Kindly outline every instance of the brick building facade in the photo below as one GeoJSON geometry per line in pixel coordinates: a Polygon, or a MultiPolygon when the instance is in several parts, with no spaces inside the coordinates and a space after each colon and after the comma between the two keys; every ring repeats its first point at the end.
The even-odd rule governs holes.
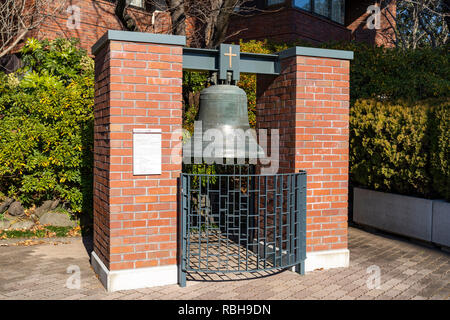
{"type": "MultiPolygon", "coordinates": [[[[227,42],[232,41],[269,38],[280,41],[292,41],[300,39],[315,43],[331,41],[348,41],[352,39],[378,44],[385,44],[389,30],[389,23],[381,16],[382,26],[381,30],[369,30],[366,25],[367,15],[367,7],[376,1],[368,0],[359,1],[345,0],[345,11],[341,10],[341,17],[337,19],[332,18],[332,12],[328,18],[311,10],[300,9],[296,1],[278,1],[256,0],[249,4],[257,7],[259,11],[249,14],[233,16],[229,30],[230,37],[227,42]]],[[[70,0],[53,16],[46,19],[37,29],[32,31],[29,36],[40,38],[75,37],[80,39],[82,47],[88,50],[108,30],[123,30],[120,20],[114,14],[114,1],[100,0],[70,0]],[[74,19],[78,19],[78,26],[76,24],[74,19]]],[[[132,7],[128,8],[128,14],[134,18],[141,32],[160,33],[170,33],[170,15],[166,12],[156,11],[151,8],[146,8],[144,1],[137,2],[144,8],[132,7]]],[[[193,21],[187,20],[187,41],[189,45],[189,36],[193,21]]],[[[391,5],[391,9],[395,13],[395,5],[391,5]]],[[[55,1],[55,5],[59,5],[60,1],[55,1]]]]}
{"type": "Polygon", "coordinates": [[[390,14],[386,12],[386,8],[382,8],[380,18],[380,29],[369,29],[366,24],[369,15],[368,7],[379,2],[374,0],[336,0],[337,5],[341,5],[337,11],[335,7],[335,1],[326,1],[328,5],[327,9],[317,8],[321,0],[285,0],[257,0],[253,3],[262,11],[245,17],[234,16],[229,33],[238,35],[232,37],[232,40],[242,39],[247,40],[254,39],[261,40],[266,38],[281,41],[289,41],[302,40],[314,43],[319,43],[331,41],[345,41],[356,40],[378,45],[389,45],[388,39],[392,36],[391,26],[395,23],[394,19],[396,6],[393,0],[389,5],[390,14]],[[391,13],[393,15],[388,22],[391,13]]]}

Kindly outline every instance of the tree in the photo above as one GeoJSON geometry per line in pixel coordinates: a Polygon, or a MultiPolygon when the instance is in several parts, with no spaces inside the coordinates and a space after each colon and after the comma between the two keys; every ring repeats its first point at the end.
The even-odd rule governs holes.
{"type": "Polygon", "coordinates": [[[380,3],[386,7],[382,12],[390,26],[390,28],[393,32],[390,41],[398,47],[416,49],[414,48],[425,46],[438,47],[447,44],[449,39],[450,5],[450,0],[396,0],[396,10],[395,14],[389,5],[394,0],[385,0],[380,3]]]}
{"type": "Polygon", "coordinates": [[[36,28],[48,17],[54,16],[56,13],[61,11],[64,7],[66,0],[0,0],[0,58],[6,55],[14,49],[20,41],[24,39],[28,33],[30,31],[36,28]]]}
{"type": "MultiPolygon", "coordinates": [[[[191,46],[198,47],[214,48],[235,34],[229,36],[227,33],[230,20],[233,15],[245,15],[254,12],[259,12],[264,11],[251,4],[254,1],[244,0],[146,0],[147,6],[153,9],[166,12],[170,15],[171,25],[169,32],[176,35],[187,35],[186,31],[188,22],[192,27],[188,35],[191,46]]],[[[137,31],[136,22],[126,13],[128,0],[117,0],[116,7],[116,14],[126,30],[137,31]]]]}

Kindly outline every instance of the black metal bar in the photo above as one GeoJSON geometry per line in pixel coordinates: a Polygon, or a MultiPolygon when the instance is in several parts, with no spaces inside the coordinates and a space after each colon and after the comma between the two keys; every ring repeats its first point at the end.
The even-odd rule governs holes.
{"type": "Polygon", "coordinates": [[[226,174],[182,174],[181,179],[181,251],[180,271],[179,279],[180,285],[185,285],[185,276],[187,271],[211,273],[246,272],[280,269],[295,266],[298,272],[304,273],[304,261],[306,257],[306,172],[288,174],[266,175],[253,174],[250,166],[233,166],[226,170],[226,174]]]}
{"type": "Polygon", "coordinates": [[[198,259],[198,268],[201,269],[202,254],[201,237],[201,229],[202,223],[201,214],[202,206],[201,199],[202,195],[201,190],[202,180],[202,176],[199,176],[198,183],[198,189],[197,204],[198,204],[197,208],[197,212],[198,242],[198,248],[199,252],[198,259]]]}
{"type": "Polygon", "coordinates": [[[288,263],[290,264],[292,260],[291,250],[292,246],[292,233],[293,235],[292,228],[291,220],[292,212],[292,193],[291,189],[292,185],[292,176],[288,176],[287,185],[288,183],[287,190],[288,188],[287,195],[287,226],[288,238],[287,245],[288,263]]]}
{"type": "Polygon", "coordinates": [[[257,232],[256,230],[257,238],[256,248],[257,256],[257,264],[256,268],[259,269],[260,263],[260,217],[259,219],[260,213],[261,191],[261,180],[260,182],[261,177],[256,177],[255,180],[257,179],[258,183],[258,191],[256,194],[257,203],[255,213],[256,211],[256,220],[257,232]]]}
{"type": "Polygon", "coordinates": [[[277,223],[278,201],[278,176],[274,174],[274,191],[273,189],[274,195],[273,216],[273,225],[274,223],[273,230],[273,251],[272,249],[273,254],[273,258],[275,266],[277,266],[277,253],[276,255],[277,243],[278,236],[277,231],[277,223]]]}
{"type": "Polygon", "coordinates": [[[187,220],[188,218],[187,225],[187,229],[185,237],[186,237],[187,244],[186,251],[187,249],[186,256],[186,268],[189,268],[190,264],[191,239],[190,236],[192,230],[191,219],[191,213],[190,215],[191,209],[191,191],[190,193],[191,187],[191,181],[192,177],[190,176],[185,176],[187,179],[187,190],[183,192],[186,192],[187,204],[187,211],[188,209],[187,216],[187,220]]]}
{"type": "Polygon", "coordinates": [[[186,230],[187,226],[186,221],[186,213],[187,215],[185,196],[186,198],[187,192],[186,180],[187,178],[183,175],[180,176],[179,185],[180,190],[179,194],[180,208],[181,208],[180,213],[180,229],[179,227],[180,233],[180,251],[181,257],[179,262],[178,273],[178,282],[181,287],[186,287],[186,257],[187,251],[186,242],[187,234],[186,230]]]}
{"type": "Polygon", "coordinates": [[[264,268],[262,269],[266,269],[267,267],[267,219],[268,199],[268,189],[267,176],[265,176],[265,199],[264,218],[264,248],[263,246],[264,252],[264,257],[263,255],[264,263],[264,268]]]}
{"type": "Polygon", "coordinates": [[[279,247],[278,252],[279,250],[279,255],[280,265],[283,265],[282,259],[283,259],[282,253],[283,251],[283,176],[280,176],[280,201],[279,228],[279,239],[280,237],[279,247]]]}
{"type": "Polygon", "coordinates": [[[211,208],[210,193],[209,181],[210,177],[208,175],[207,180],[207,185],[205,203],[205,222],[206,228],[205,226],[206,234],[206,242],[207,240],[206,249],[206,267],[208,270],[209,258],[209,228],[210,222],[209,220],[210,216],[207,216],[211,214],[210,212],[211,208]]]}

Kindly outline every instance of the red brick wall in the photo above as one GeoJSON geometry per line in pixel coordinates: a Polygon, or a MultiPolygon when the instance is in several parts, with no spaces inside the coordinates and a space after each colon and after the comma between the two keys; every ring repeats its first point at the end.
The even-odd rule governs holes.
{"type": "Polygon", "coordinates": [[[350,31],[344,26],[324,18],[293,8],[286,8],[276,12],[270,12],[258,14],[246,17],[234,16],[230,24],[229,34],[233,34],[236,32],[241,31],[229,40],[234,41],[255,39],[257,40],[270,39],[278,41],[294,41],[300,39],[316,43],[320,43],[330,41],[346,41],[350,40],[350,31]]]}
{"type": "MultiPolygon", "coordinates": [[[[72,37],[79,38],[81,42],[81,46],[90,52],[92,45],[108,30],[123,30],[121,23],[114,13],[115,3],[104,0],[70,0],[65,3],[64,7],[53,16],[46,18],[39,28],[30,33],[30,36],[53,39],[59,37],[64,37],[68,38],[72,37]],[[71,15],[65,10],[72,5],[80,7],[80,29],[70,29],[67,25],[67,21],[71,15]]],[[[127,12],[135,19],[141,32],[160,33],[167,33],[170,25],[170,18],[168,13],[155,13],[155,24],[152,26],[152,13],[142,10],[134,8],[129,8],[127,12]]],[[[58,0],[54,4],[62,3],[58,0]]]]}
{"type": "MultiPolygon", "coordinates": [[[[239,33],[231,37],[230,40],[236,42],[240,39],[246,40],[257,39],[255,40],[271,39],[277,41],[286,41],[305,40],[314,43],[319,43],[333,41],[347,41],[354,40],[379,45],[391,45],[388,40],[393,37],[391,25],[395,25],[395,19],[386,12],[386,8],[382,8],[381,23],[381,29],[377,30],[371,30],[366,27],[366,22],[369,15],[366,13],[367,7],[377,2],[373,0],[351,0],[346,2],[346,13],[345,26],[313,14],[294,8],[285,8],[276,12],[267,12],[253,15],[246,17],[238,16],[234,16],[230,25],[229,34],[239,33]]],[[[395,2],[391,2],[388,7],[394,18],[396,13],[396,7],[395,2]]]]}
{"type": "Polygon", "coordinates": [[[94,119],[94,188],[93,192],[94,202],[94,215],[93,219],[94,231],[94,250],[97,255],[109,269],[110,255],[110,229],[109,200],[110,194],[109,190],[110,182],[109,172],[110,168],[110,139],[109,135],[110,113],[109,107],[110,95],[110,89],[109,85],[110,75],[110,51],[106,48],[95,57],[95,90],[94,119]]]}
{"type": "Polygon", "coordinates": [[[396,14],[396,4],[393,0],[387,7],[382,7],[380,19],[381,28],[377,30],[375,29],[368,29],[366,23],[369,16],[367,9],[370,5],[374,5],[377,1],[373,0],[352,0],[347,1],[346,20],[347,29],[351,30],[351,39],[360,42],[365,42],[371,44],[390,46],[394,46],[391,41],[394,36],[392,26],[395,26],[395,19],[393,18],[396,14]],[[388,9],[390,13],[386,11],[388,9]]]}
{"type": "Polygon", "coordinates": [[[110,270],[115,270],[176,264],[177,177],[181,171],[181,147],[177,138],[172,138],[172,133],[181,128],[182,120],[181,86],[182,82],[182,46],[177,46],[111,41],[109,45],[103,48],[96,56],[96,77],[97,89],[95,105],[96,118],[95,129],[95,152],[94,193],[96,205],[94,209],[94,221],[95,225],[94,242],[95,251],[110,270]],[[134,128],[162,128],[162,175],[133,176],[132,168],[132,133],[134,128]],[[177,156],[171,157],[174,152],[177,156]]]}
{"type": "MultiPolygon", "coordinates": [[[[346,15],[346,27],[322,17],[294,8],[285,8],[277,12],[266,12],[246,17],[238,16],[232,17],[228,34],[232,35],[238,31],[242,31],[227,40],[236,42],[240,39],[248,40],[253,39],[261,40],[266,38],[278,41],[294,41],[300,39],[309,41],[313,43],[320,43],[330,41],[347,41],[351,39],[379,44],[386,44],[386,38],[391,35],[389,24],[386,19],[382,19],[382,30],[369,30],[364,26],[368,15],[365,12],[368,5],[375,1],[348,1],[346,15]]],[[[81,39],[81,46],[89,51],[93,44],[108,30],[124,30],[114,12],[114,3],[106,0],[70,0],[53,16],[48,18],[35,30],[29,33],[29,37],[33,36],[39,38],[75,37],[81,39]],[[80,29],[68,29],[67,22],[70,14],[65,10],[72,5],[80,6],[80,29]]],[[[153,26],[151,12],[129,7],[128,12],[136,21],[142,32],[159,33],[170,33],[170,18],[168,13],[156,13],[153,26]]],[[[192,40],[190,36],[193,32],[195,21],[187,18],[187,26],[188,44],[192,40]]],[[[395,5],[391,4],[390,8],[395,13],[395,5]]],[[[61,4],[58,0],[54,4],[61,4]]]]}
{"type": "Polygon", "coordinates": [[[258,76],[257,103],[257,128],[280,129],[280,172],[295,172],[306,169],[308,175],[307,200],[307,251],[315,251],[347,248],[348,149],[349,145],[349,61],[334,59],[298,56],[282,60],[282,72],[278,77],[258,76]]]}

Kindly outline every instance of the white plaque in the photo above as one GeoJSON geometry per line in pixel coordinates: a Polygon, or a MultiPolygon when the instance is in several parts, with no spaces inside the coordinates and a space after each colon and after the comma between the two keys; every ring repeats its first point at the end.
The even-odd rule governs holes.
{"type": "Polygon", "coordinates": [[[133,175],[140,175],[161,174],[161,129],[133,129],[133,175]]]}

